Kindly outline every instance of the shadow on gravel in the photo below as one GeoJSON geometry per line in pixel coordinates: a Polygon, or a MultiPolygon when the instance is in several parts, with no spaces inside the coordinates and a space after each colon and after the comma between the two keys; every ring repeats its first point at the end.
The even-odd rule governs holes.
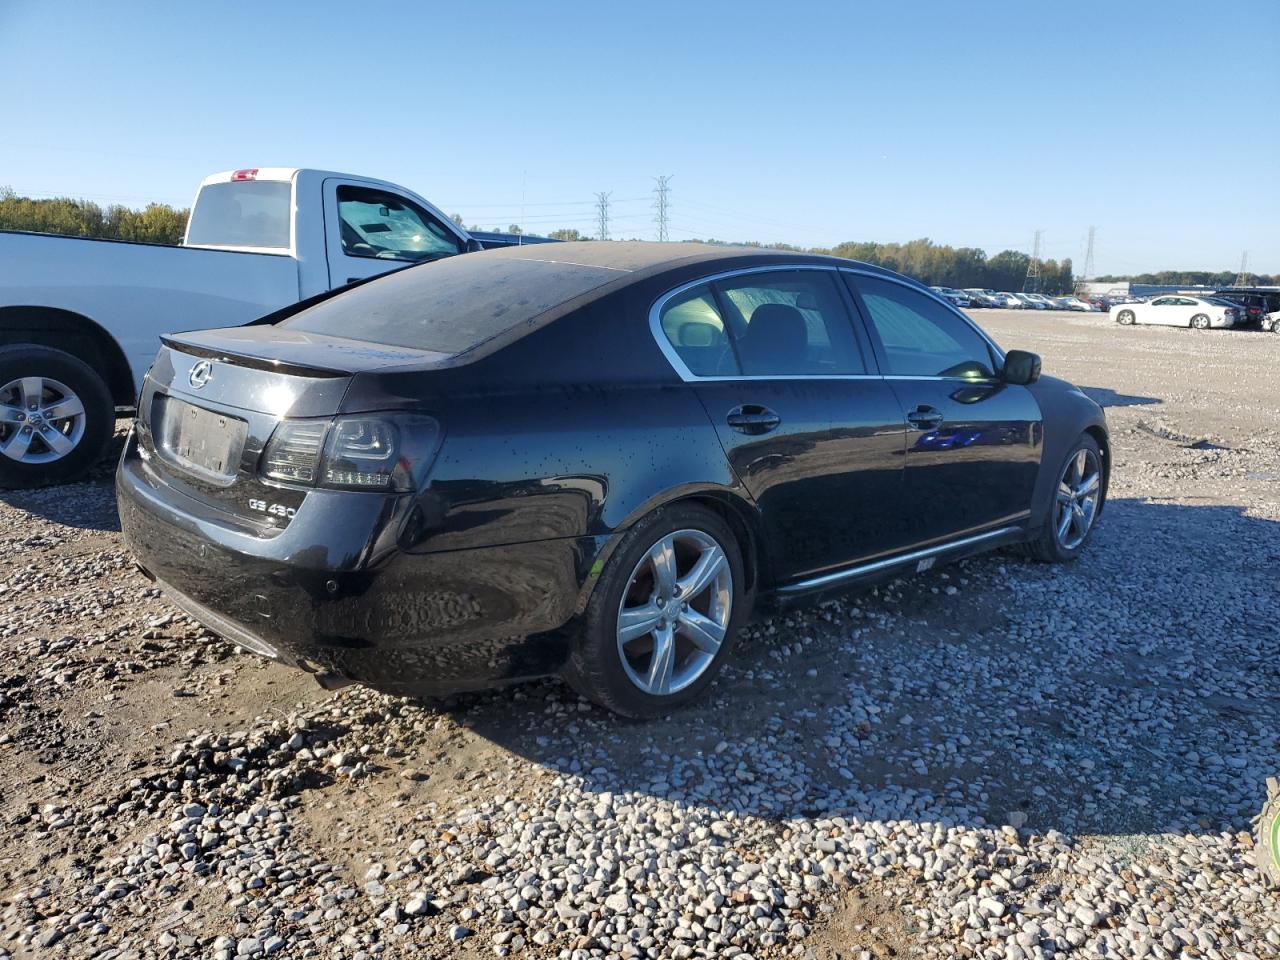
{"type": "Polygon", "coordinates": [[[1163,399],[1151,397],[1121,394],[1109,388],[1101,387],[1080,387],[1082,391],[1102,407],[1118,407],[1163,404],[1163,399]]]}
{"type": "Polygon", "coordinates": [[[31,513],[51,522],[78,529],[111,532],[120,530],[114,491],[114,471],[122,451],[127,421],[119,420],[124,429],[118,428],[103,456],[83,481],[22,491],[0,490],[0,502],[31,513]]]}
{"type": "Polygon", "coordinates": [[[550,683],[455,700],[453,716],[484,737],[537,763],[580,778],[584,789],[602,794],[629,791],[721,812],[772,819],[843,814],[866,818],[994,825],[1010,822],[1071,833],[1128,835],[1244,829],[1263,804],[1265,778],[1280,769],[1280,601],[1258,572],[1280,565],[1280,523],[1249,517],[1239,509],[1118,500],[1110,503],[1085,559],[1073,566],[1047,567],[998,553],[776,618],[744,637],[724,675],[703,702],[656,723],[627,723],[579,702],[550,683]]]}

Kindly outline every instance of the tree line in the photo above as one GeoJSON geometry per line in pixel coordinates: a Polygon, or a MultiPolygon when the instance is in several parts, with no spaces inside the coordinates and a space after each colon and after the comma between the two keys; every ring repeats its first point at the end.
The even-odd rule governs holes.
{"type": "MultiPolygon", "coordinates": [[[[953,247],[924,238],[903,243],[846,242],[830,247],[799,247],[750,241],[739,245],[837,256],[883,266],[935,286],[1005,290],[1022,290],[1032,258],[1022,251],[1006,250],[989,257],[981,248],[953,247]]],[[[184,234],[189,211],[154,202],[139,210],[116,204],[103,207],[94,202],[69,198],[37,199],[19,196],[10,188],[0,186],[0,229],[166,244],[179,244],[184,234]]],[[[1224,271],[1166,271],[1128,276],[1105,276],[1094,278],[1100,282],[1133,282],[1172,285],[1228,286],[1234,282],[1236,274],[1224,271]]],[[[1072,293],[1075,281],[1071,259],[1041,261],[1039,291],[1051,294],[1072,293]]],[[[552,230],[547,236],[565,241],[592,239],[574,228],[552,230]]],[[[1280,283],[1275,275],[1251,275],[1249,281],[1263,286],[1280,283]]],[[[506,231],[517,235],[523,230],[513,223],[506,231]]],[[[450,218],[460,225],[465,222],[459,213],[450,218]]],[[[699,242],[719,244],[728,242],[711,239],[699,242]]]]}
{"type": "MultiPolygon", "coordinates": [[[[1099,282],[1127,282],[1147,284],[1189,286],[1208,286],[1220,288],[1234,285],[1240,274],[1235,271],[1214,271],[1165,271],[1127,276],[1102,276],[1095,278],[1099,282]]],[[[1243,278],[1246,285],[1267,286],[1280,286],[1280,274],[1274,275],[1247,273],[1243,278]]]]}
{"type": "Polygon", "coordinates": [[[0,187],[0,230],[18,230],[90,238],[99,238],[174,245],[182,241],[189,211],[158,203],[151,203],[139,211],[115,203],[104,207],[94,202],[69,198],[35,199],[17,195],[11,188],[0,187]]]}

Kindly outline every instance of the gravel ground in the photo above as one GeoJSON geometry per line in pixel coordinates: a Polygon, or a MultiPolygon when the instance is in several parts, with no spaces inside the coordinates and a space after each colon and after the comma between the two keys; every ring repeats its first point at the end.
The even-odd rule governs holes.
{"type": "Polygon", "coordinates": [[[1108,406],[1117,462],[1110,502],[1084,561],[1063,569],[996,554],[803,609],[752,627],[705,703],[654,724],[623,723],[551,681],[430,705],[353,689],[326,695],[302,675],[236,652],[168,607],[131,567],[117,530],[108,467],[85,485],[2,497],[0,528],[0,957],[566,957],[973,957],[1030,960],[1064,957],[1280,958],[1280,898],[1253,867],[1250,825],[1280,764],[1280,637],[1275,575],[1280,563],[1280,336],[1111,326],[1104,317],[985,311],[978,318],[1002,343],[1041,351],[1047,372],[1073,378],[1108,406]]]}

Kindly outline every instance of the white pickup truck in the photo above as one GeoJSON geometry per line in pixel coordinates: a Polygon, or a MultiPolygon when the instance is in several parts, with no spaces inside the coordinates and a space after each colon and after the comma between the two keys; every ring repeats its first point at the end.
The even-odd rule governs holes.
{"type": "Polygon", "coordinates": [[[241,324],[326,291],[403,266],[515,242],[538,242],[544,238],[468,233],[419,195],[388,182],[313,169],[261,168],[216,173],[204,179],[196,194],[182,247],[0,231],[0,487],[17,488],[73,479],[99,459],[112,433],[117,411],[131,408],[163,333],[241,324]]]}

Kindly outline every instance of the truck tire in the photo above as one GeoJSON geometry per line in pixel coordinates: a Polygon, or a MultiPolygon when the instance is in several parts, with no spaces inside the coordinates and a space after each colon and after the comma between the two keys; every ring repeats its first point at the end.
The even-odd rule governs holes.
{"type": "Polygon", "coordinates": [[[0,346],[0,489],[24,489],[79,479],[99,460],[114,431],[115,412],[113,399],[103,379],[83,361],[64,351],[37,345],[0,346]]]}

